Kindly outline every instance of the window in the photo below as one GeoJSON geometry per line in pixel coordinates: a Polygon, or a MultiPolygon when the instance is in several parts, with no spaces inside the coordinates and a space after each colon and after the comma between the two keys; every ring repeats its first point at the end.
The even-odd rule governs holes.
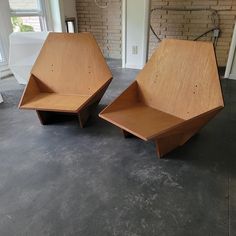
{"type": "Polygon", "coordinates": [[[44,9],[43,0],[9,0],[9,2],[11,10],[11,19],[13,27],[13,31],[16,32],[35,32],[46,31],[45,13],[44,9]]]}

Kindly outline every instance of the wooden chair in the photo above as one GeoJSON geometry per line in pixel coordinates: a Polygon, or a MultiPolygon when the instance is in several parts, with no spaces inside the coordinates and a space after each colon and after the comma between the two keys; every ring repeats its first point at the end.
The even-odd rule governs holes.
{"type": "Polygon", "coordinates": [[[224,107],[220,83],[217,68],[213,45],[207,42],[198,42],[168,39],[162,42],[138,76],[136,80],[114,101],[100,113],[100,117],[114,124],[123,130],[125,136],[134,135],[146,141],[150,140],[154,140],[157,146],[157,151],[159,158],[177,147],[184,144],[224,107]]]}
{"type": "Polygon", "coordinates": [[[26,87],[20,102],[19,108],[24,109],[31,109],[36,110],[42,124],[47,124],[52,121],[53,114],[61,113],[74,114],[78,115],[81,127],[84,126],[93,108],[98,104],[112,79],[112,75],[100,50],[93,36],[89,33],[72,34],[62,33],[49,33],[49,34],[32,69],[29,81],[26,87]]]}

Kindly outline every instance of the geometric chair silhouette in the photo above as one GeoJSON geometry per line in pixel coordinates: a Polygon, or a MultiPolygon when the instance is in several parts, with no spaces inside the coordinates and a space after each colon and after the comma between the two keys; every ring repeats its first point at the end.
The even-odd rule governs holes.
{"type": "Polygon", "coordinates": [[[175,148],[184,144],[224,107],[224,106],[214,50],[212,43],[204,42],[198,42],[179,40],[167,39],[162,41],[157,49],[148,62],[138,75],[135,81],[114,101],[100,113],[100,117],[112,123],[122,129],[125,137],[134,135],[146,141],[152,140],[156,143],[158,156],[161,157],[175,148]]]}
{"type": "Polygon", "coordinates": [[[42,124],[46,124],[52,121],[52,118],[59,113],[75,114],[78,115],[80,126],[83,127],[90,115],[93,108],[97,106],[110,83],[112,79],[112,75],[100,50],[93,36],[89,33],[72,34],[64,33],[49,33],[49,34],[32,69],[30,78],[26,87],[19,105],[20,109],[31,109],[36,110],[42,124]]]}

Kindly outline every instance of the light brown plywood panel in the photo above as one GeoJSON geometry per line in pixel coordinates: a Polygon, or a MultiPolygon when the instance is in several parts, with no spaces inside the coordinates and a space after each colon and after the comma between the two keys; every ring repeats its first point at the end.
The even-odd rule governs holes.
{"type": "Polygon", "coordinates": [[[53,111],[74,112],[78,110],[89,98],[89,96],[83,95],[72,95],[68,94],[48,93],[40,93],[32,99],[26,104],[21,106],[21,108],[26,109],[31,109],[42,110],[53,111]]]}
{"type": "Polygon", "coordinates": [[[147,106],[141,103],[136,103],[128,108],[120,109],[116,111],[106,113],[101,115],[101,117],[115,124],[121,128],[137,136],[142,139],[147,141],[147,140],[151,139],[164,131],[169,129],[183,122],[183,120],[179,118],[157,110],[147,106]]]}
{"type": "Polygon", "coordinates": [[[110,112],[115,111],[126,108],[130,108],[133,105],[139,102],[140,102],[139,97],[139,92],[138,85],[136,81],[134,81],[128,88],[119,95],[119,100],[115,100],[112,105],[113,106],[109,106],[104,109],[103,112],[107,113],[110,112]]]}
{"type": "Polygon", "coordinates": [[[56,33],[50,33],[33,67],[32,72],[39,80],[45,83],[56,93],[83,94],[85,95],[92,94],[108,80],[112,77],[111,73],[99,48],[93,36],[89,33],[72,34],[56,33]]]}
{"type": "Polygon", "coordinates": [[[90,114],[91,109],[87,107],[93,107],[94,104],[97,105],[110,83],[112,76],[104,58],[93,36],[89,33],[74,34],[58,33],[49,33],[49,34],[35,63],[31,72],[31,76],[23,94],[19,107],[23,109],[31,109],[36,110],[41,121],[44,124],[48,123],[47,118],[53,117],[46,112],[55,112],[74,113],[79,116],[81,126],[84,126],[85,122],[90,114]],[[87,115],[85,116],[85,110],[87,115]]]}
{"type": "Polygon", "coordinates": [[[100,117],[121,128],[124,132],[125,136],[132,134],[144,140],[154,140],[157,145],[157,152],[160,157],[186,142],[217,114],[224,106],[214,51],[212,44],[203,42],[196,42],[176,40],[164,40],[140,73],[138,75],[136,81],[123,92],[119,97],[100,113],[100,117]]]}
{"type": "Polygon", "coordinates": [[[169,39],[162,42],[147,64],[137,77],[137,81],[141,90],[141,94],[142,98],[147,105],[184,119],[188,119],[202,113],[210,110],[219,106],[223,106],[223,101],[214,51],[212,44],[207,42],[198,42],[179,40],[171,40],[169,39]]]}

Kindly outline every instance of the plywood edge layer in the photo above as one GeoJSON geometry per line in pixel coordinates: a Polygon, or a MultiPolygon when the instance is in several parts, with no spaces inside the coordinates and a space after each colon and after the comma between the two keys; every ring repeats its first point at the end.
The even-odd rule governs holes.
{"type": "Polygon", "coordinates": [[[224,107],[217,107],[207,112],[203,113],[188,120],[184,120],[183,122],[172,127],[158,134],[158,136],[155,136],[151,137],[151,139],[162,138],[169,135],[172,135],[176,133],[184,133],[192,129],[194,129],[197,127],[201,128],[218,114],[223,108],[224,107]],[[210,118],[206,121],[208,122],[204,122],[205,117],[206,118],[210,118]],[[200,121],[200,124],[196,124],[197,121],[200,121]]]}
{"type": "Polygon", "coordinates": [[[123,91],[100,112],[100,114],[104,114],[123,109],[125,107],[129,107],[129,105],[136,103],[138,98],[138,84],[136,80],[135,80],[123,91]]]}
{"type": "Polygon", "coordinates": [[[147,137],[145,137],[141,135],[136,132],[135,132],[120,124],[116,122],[111,119],[107,118],[106,115],[100,113],[99,116],[101,118],[111,123],[124,130],[132,134],[145,141],[148,141],[147,137]]]}

